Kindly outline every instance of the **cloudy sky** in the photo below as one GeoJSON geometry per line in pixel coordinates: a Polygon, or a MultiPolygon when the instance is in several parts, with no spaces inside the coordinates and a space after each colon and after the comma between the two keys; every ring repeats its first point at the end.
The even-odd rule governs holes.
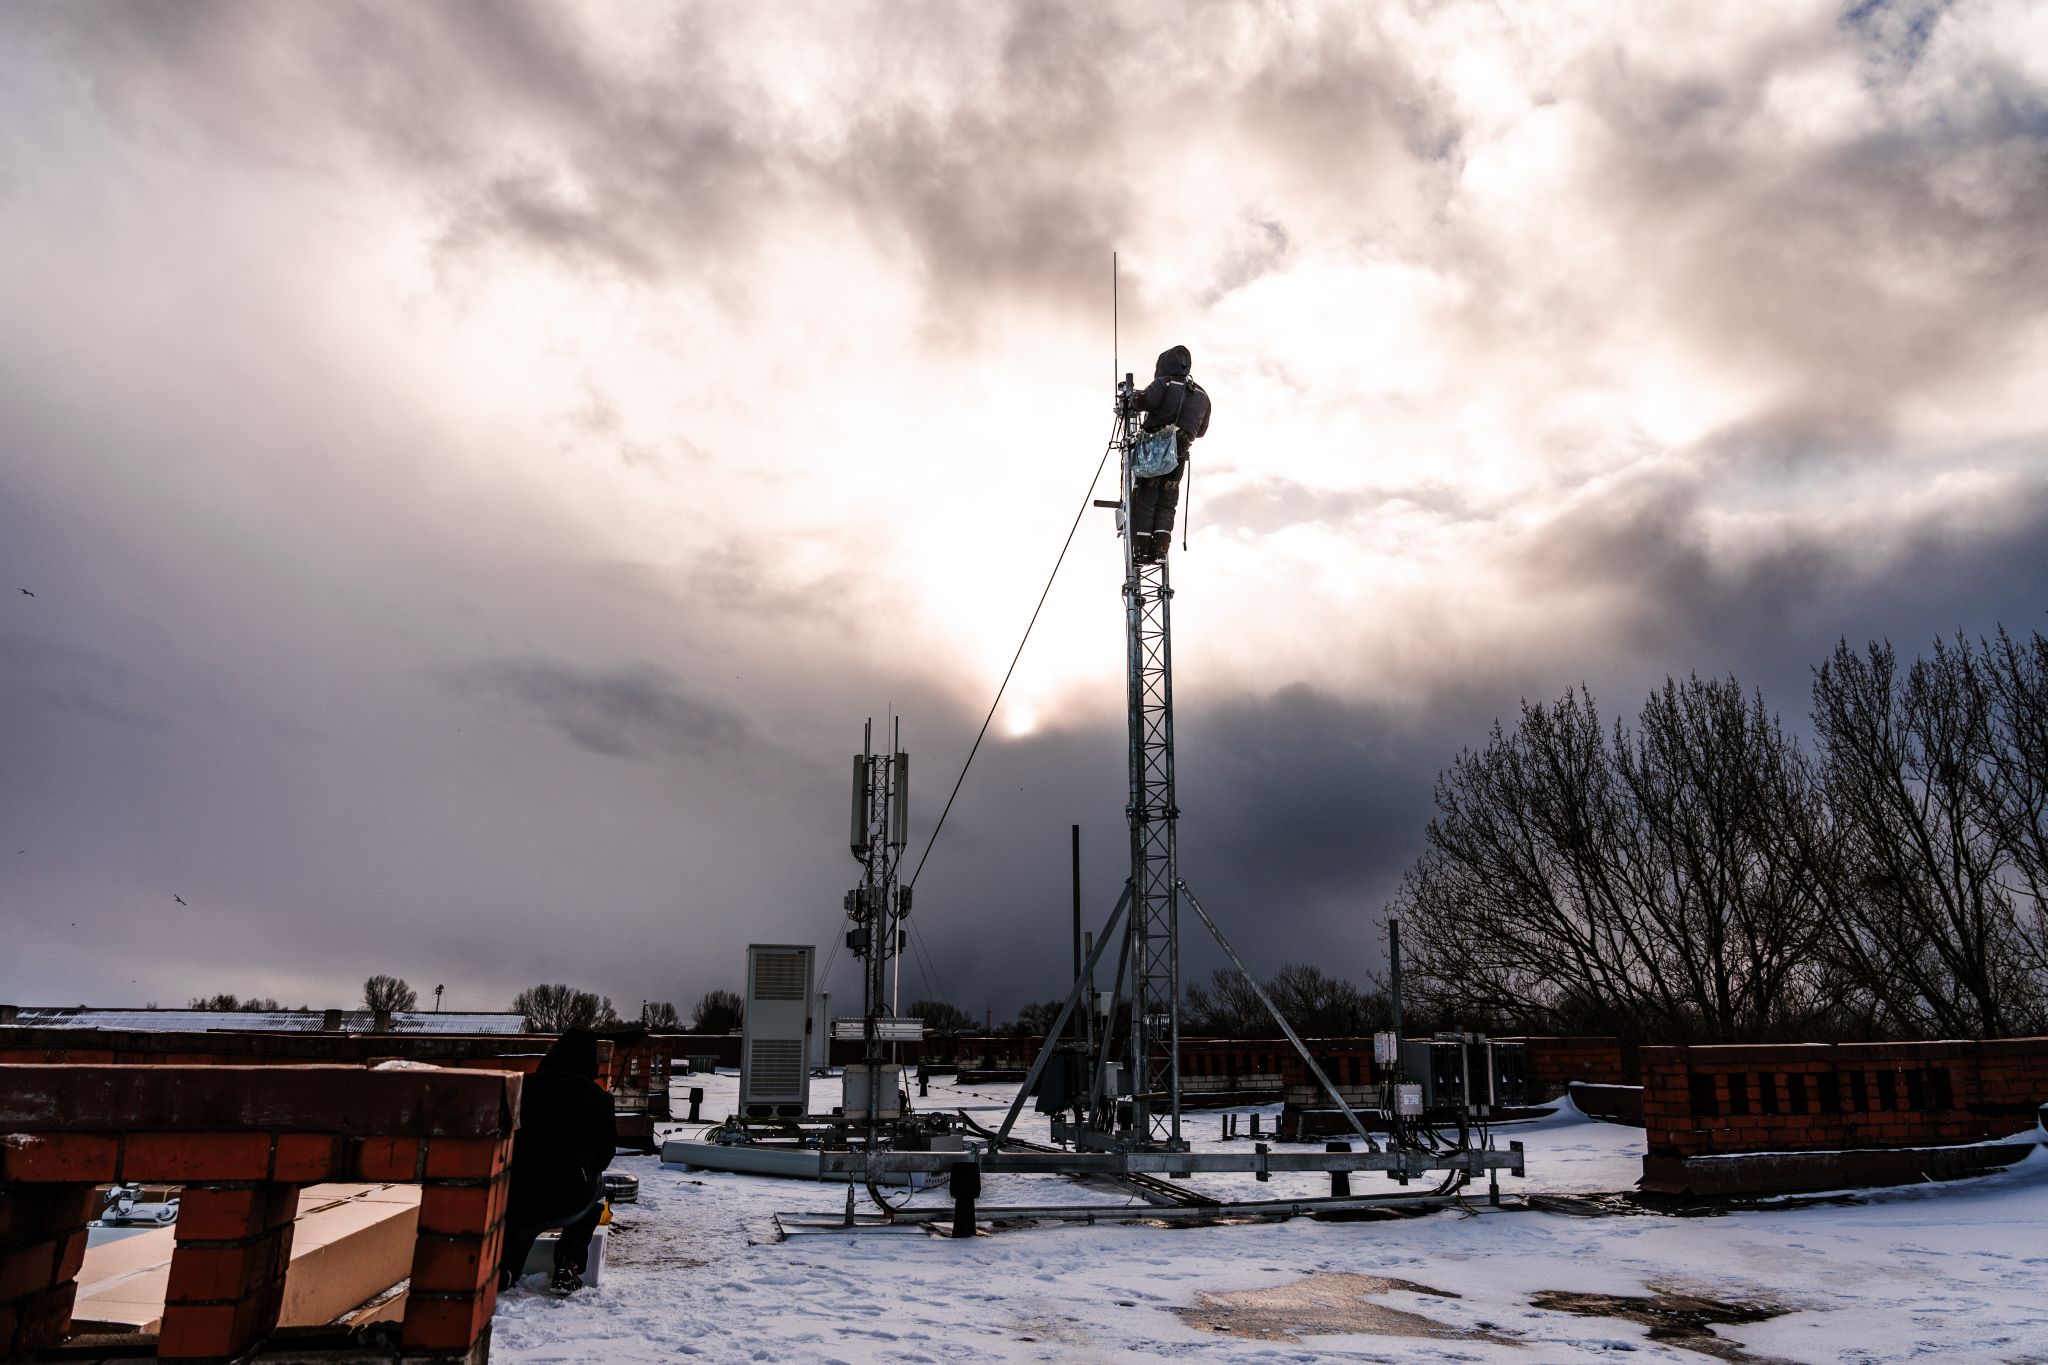
{"type": "MultiPolygon", "coordinates": [[[[2041,625],[2048,504],[2048,8],[2011,3],[772,4],[165,3],[0,7],[0,1001],[170,1004],[219,989],[342,1005],[378,970],[489,1009],[538,979],[681,1002],[738,979],[747,941],[833,942],[847,884],[844,773],[866,717],[902,716],[919,854],[1094,471],[1109,424],[1111,251],[1120,253],[1122,367],[1185,342],[1217,408],[1192,470],[1190,547],[1175,562],[1183,871],[1259,968],[1298,958],[1367,973],[1386,892],[1419,846],[1433,776],[1494,717],[1583,681],[1616,714],[1668,673],[1734,674],[1802,724],[1808,668],[1835,641],[2041,625]]],[[[906,990],[1004,1014],[1065,984],[1068,824],[1082,823],[1091,920],[1108,911],[1124,849],[1119,568],[1108,514],[1091,511],[922,881],[906,990]]]]}

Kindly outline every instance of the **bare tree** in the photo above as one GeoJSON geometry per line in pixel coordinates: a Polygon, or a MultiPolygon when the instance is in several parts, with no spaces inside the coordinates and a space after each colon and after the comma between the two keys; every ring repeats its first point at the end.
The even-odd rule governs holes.
{"type": "Polygon", "coordinates": [[[1991,788],[1990,807],[2013,870],[2008,883],[2022,916],[2019,928],[2022,949],[2037,981],[2048,981],[2048,638],[2036,631],[2024,642],[2017,642],[2001,627],[1994,640],[1984,644],[1985,673],[1992,696],[1992,729],[1987,779],[1991,788]]]}
{"type": "Polygon", "coordinates": [[[973,1031],[976,1022],[966,1012],[947,1002],[923,999],[912,1002],[908,1009],[909,1016],[924,1021],[928,1036],[955,1036],[973,1031]]]}
{"type": "MultiPolygon", "coordinates": [[[[1353,1037],[1368,1035],[1391,1022],[1391,1007],[1384,997],[1366,993],[1351,981],[1330,975],[1312,964],[1291,963],[1283,965],[1267,984],[1268,993],[1297,1032],[1310,1036],[1353,1037]]],[[[1265,1016],[1265,1030],[1270,1035],[1276,1028],[1265,1016]]]]}
{"type": "Polygon", "coordinates": [[[692,1010],[692,1030],[701,1033],[732,1033],[740,1030],[744,1020],[744,1000],[737,992],[721,989],[713,989],[702,996],[692,1010]]]}
{"type": "Polygon", "coordinates": [[[1064,1004],[1064,999],[1024,1004],[1008,1032],[1018,1036],[1043,1036],[1050,1032],[1064,1004]]]}
{"type": "Polygon", "coordinates": [[[662,1001],[643,1001],[640,1017],[641,1024],[652,1031],[673,1032],[680,1030],[680,1018],[676,1008],[672,1002],[662,1001]]]}
{"type": "Polygon", "coordinates": [[[608,997],[576,989],[562,983],[537,985],[519,992],[512,1003],[512,1009],[525,1015],[527,1031],[537,1033],[558,1033],[570,1027],[605,1027],[618,1023],[618,1018],[608,997]]]}
{"type": "Polygon", "coordinates": [[[254,1012],[278,1011],[283,1008],[274,997],[251,997],[243,999],[231,993],[221,993],[211,996],[194,998],[189,1001],[188,1008],[213,1011],[254,1012]]]}
{"type": "Polygon", "coordinates": [[[1811,761],[1788,740],[1758,693],[1746,699],[1735,680],[1707,681],[1694,676],[1682,685],[1672,681],[1646,701],[1633,736],[1618,728],[1610,746],[1628,817],[1620,828],[1621,877],[1651,956],[1667,960],[1680,1017],[1704,1037],[1727,1040],[1798,1036],[1830,1005],[1817,952],[1827,928],[1825,887],[1832,875],[1821,786],[1811,761]]]}
{"type": "Polygon", "coordinates": [[[363,1004],[365,1009],[375,1012],[413,1011],[417,1004],[417,992],[402,979],[380,973],[367,979],[363,987],[363,1004]]]}
{"type": "MultiPolygon", "coordinates": [[[[1385,1026],[1392,1016],[1389,1003],[1382,993],[1365,991],[1350,981],[1330,975],[1312,964],[1284,964],[1263,986],[1292,1026],[1303,1034],[1326,1037],[1362,1036],[1385,1026]]],[[[1207,984],[1192,983],[1186,988],[1184,1020],[1188,1034],[1227,1038],[1271,1038],[1280,1032],[1267,1008],[1244,975],[1231,966],[1214,969],[1207,984]]]]}
{"type": "Polygon", "coordinates": [[[1199,982],[1190,983],[1185,990],[1184,1028],[1190,1035],[1237,1039],[1274,1036],[1277,1032],[1265,1007],[1243,975],[1231,966],[1213,969],[1207,986],[1199,982]]]}
{"type": "Polygon", "coordinates": [[[1395,903],[1411,927],[1415,991],[1423,1007],[1486,1026],[1649,1033],[1673,1040],[1739,1040],[1802,1034],[1830,1003],[1815,952],[1824,932],[1825,821],[1818,776],[1759,698],[1746,698],[1735,680],[1668,682],[1644,704],[1636,728],[1604,730],[1591,697],[1582,688],[1550,705],[1524,703],[1514,731],[1495,726],[1482,750],[1464,752],[1440,779],[1425,852],[1407,874],[1395,903]]]}
{"type": "MultiPolygon", "coordinates": [[[[1814,677],[1814,721],[1826,755],[1827,800],[1842,835],[1844,874],[1834,887],[1835,948],[1894,1029],[1907,1032],[1996,1037],[2048,1020],[2037,940],[2021,911],[2022,900],[2038,911],[2038,893],[2029,888],[2025,847],[2035,768],[2041,761],[2026,706],[2033,693],[2032,657],[2013,647],[2001,668],[2001,650],[1957,639],[1914,661],[1902,676],[1890,644],[1873,642],[1860,654],[1843,641],[1814,677]],[[2010,691],[2019,709],[2001,706],[2001,691],[2010,691]]],[[[2030,819],[2038,842],[2038,809],[2030,819]]]]}

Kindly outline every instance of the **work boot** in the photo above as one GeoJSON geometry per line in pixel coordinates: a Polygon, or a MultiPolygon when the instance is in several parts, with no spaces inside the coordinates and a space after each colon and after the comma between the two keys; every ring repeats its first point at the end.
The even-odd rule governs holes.
{"type": "Polygon", "coordinates": [[[567,1296],[584,1287],[584,1282],[579,1273],[568,1266],[556,1266],[550,1284],[551,1291],[560,1296],[567,1296]]]}
{"type": "Polygon", "coordinates": [[[1153,561],[1163,561],[1170,551],[1173,537],[1173,531],[1161,531],[1154,534],[1154,547],[1152,553],[1153,561]]]}

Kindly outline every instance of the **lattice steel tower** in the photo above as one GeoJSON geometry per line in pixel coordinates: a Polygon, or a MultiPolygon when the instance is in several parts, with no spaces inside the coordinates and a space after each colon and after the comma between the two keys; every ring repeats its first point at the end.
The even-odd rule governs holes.
{"type": "Polygon", "coordinates": [[[1119,389],[1120,434],[1129,746],[1129,800],[1127,808],[1131,851],[1131,899],[1127,949],[1130,966],[1127,1060],[1132,1108],[1126,1138],[1147,1145],[1182,1149],[1179,1061],[1179,911],[1170,610],[1173,595],[1167,554],[1139,558],[1129,524],[1134,480],[1134,450],[1144,432],[1129,406],[1132,383],[1127,375],[1119,389]]]}

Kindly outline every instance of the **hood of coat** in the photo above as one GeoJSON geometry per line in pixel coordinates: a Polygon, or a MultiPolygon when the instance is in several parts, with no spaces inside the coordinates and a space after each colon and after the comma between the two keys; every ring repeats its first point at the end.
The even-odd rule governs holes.
{"type": "Polygon", "coordinates": [[[598,1070],[598,1053],[596,1035],[587,1028],[572,1027],[564,1031],[549,1049],[538,1069],[547,1072],[562,1072],[595,1081],[598,1070]]]}
{"type": "Polygon", "coordinates": [[[1155,365],[1155,378],[1184,379],[1191,374],[1191,352],[1184,346],[1176,345],[1161,353],[1155,365]]]}

